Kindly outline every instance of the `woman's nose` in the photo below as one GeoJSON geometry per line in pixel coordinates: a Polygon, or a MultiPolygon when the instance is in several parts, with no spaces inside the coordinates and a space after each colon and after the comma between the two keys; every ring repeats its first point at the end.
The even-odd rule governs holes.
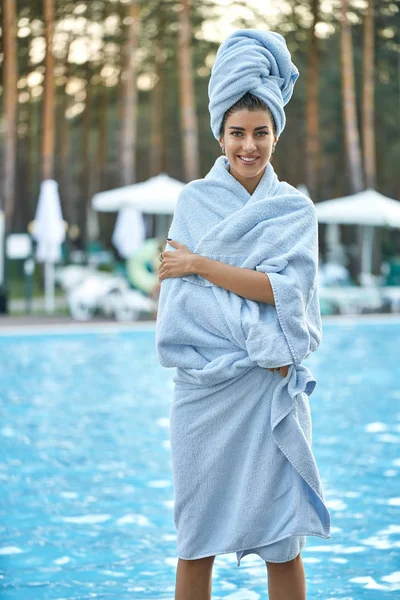
{"type": "Polygon", "coordinates": [[[251,137],[246,137],[243,142],[243,144],[244,150],[246,150],[248,152],[255,150],[256,146],[254,139],[250,136],[251,137]]]}

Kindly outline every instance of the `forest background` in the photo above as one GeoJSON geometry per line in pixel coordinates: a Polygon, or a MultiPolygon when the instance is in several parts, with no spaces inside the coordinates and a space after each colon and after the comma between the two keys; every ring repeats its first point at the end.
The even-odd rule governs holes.
{"type": "MultiPolygon", "coordinates": [[[[185,182],[205,175],[221,151],[212,135],[209,122],[207,85],[219,43],[235,29],[248,27],[274,30],[284,35],[300,75],[292,100],[286,107],[287,123],[273,158],[278,176],[294,185],[306,184],[315,203],[372,187],[390,197],[400,200],[400,0],[272,0],[268,2],[221,0],[1,0],[2,31],[0,52],[1,86],[0,154],[1,174],[0,208],[6,211],[8,231],[25,231],[34,214],[41,181],[52,177],[58,181],[64,217],[70,225],[78,225],[83,246],[90,237],[90,201],[93,193],[144,180],[162,172],[185,182]]],[[[116,215],[101,214],[99,238],[109,244],[116,215]]]]}

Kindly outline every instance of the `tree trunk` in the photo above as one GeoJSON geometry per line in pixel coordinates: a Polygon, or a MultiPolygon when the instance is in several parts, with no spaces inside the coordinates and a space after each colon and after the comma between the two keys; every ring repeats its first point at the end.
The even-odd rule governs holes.
{"type": "Polygon", "coordinates": [[[28,223],[32,220],[32,212],[30,204],[31,185],[30,150],[30,137],[32,126],[32,117],[31,102],[25,104],[26,117],[26,123],[27,129],[22,135],[18,136],[17,146],[18,166],[18,177],[16,183],[16,196],[17,200],[13,217],[13,221],[11,227],[12,231],[26,232],[28,223]]]}
{"type": "Polygon", "coordinates": [[[42,154],[42,180],[50,179],[54,178],[54,153],[55,131],[55,120],[54,116],[55,102],[54,67],[55,62],[53,52],[54,12],[54,7],[53,0],[44,0],[45,41],[46,42],[45,65],[44,91],[43,114],[42,154]]]}
{"type": "Polygon", "coordinates": [[[364,19],[364,33],[363,56],[364,60],[363,69],[363,110],[362,114],[363,120],[363,144],[364,164],[366,184],[368,188],[376,188],[376,169],[375,146],[374,119],[374,29],[373,0],[368,0],[367,10],[364,19]]]}
{"type": "Polygon", "coordinates": [[[71,206],[71,195],[70,191],[71,185],[70,152],[69,121],[66,116],[69,105],[69,97],[66,91],[71,75],[71,65],[69,61],[69,54],[72,41],[72,37],[68,40],[65,56],[65,85],[63,86],[59,110],[58,135],[58,144],[59,150],[57,170],[57,178],[60,184],[60,197],[65,218],[70,225],[72,224],[73,212],[71,206]]]}
{"type": "Polygon", "coordinates": [[[315,201],[318,195],[319,189],[320,158],[321,154],[320,149],[319,120],[319,107],[318,96],[319,90],[318,81],[319,59],[318,39],[315,32],[315,28],[319,18],[319,0],[312,0],[313,23],[310,32],[310,37],[308,57],[307,88],[306,125],[307,130],[306,135],[306,183],[312,199],[315,201]]]}
{"type": "Polygon", "coordinates": [[[341,47],[342,69],[342,84],[344,127],[346,150],[350,173],[350,181],[352,193],[360,192],[363,188],[362,165],[359,135],[357,120],[353,58],[353,53],[351,31],[351,26],[347,18],[348,6],[348,0],[342,0],[341,25],[341,47]]]}
{"type": "Polygon", "coordinates": [[[122,76],[122,108],[121,131],[121,163],[122,185],[134,184],[136,177],[137,115],[137,56],[136,56],[138,44],[140,8],[138,0],[131,0],[129,7],[128,16],[127,39],[124,48],[124,64],[122,76]]]}
{"type": "Polygon", "coordinates": [[[78,208],[78,215],[82,246],[85,248],[88,241],[87,228],[87,208],[90,201],[91,193],[91,180],[92,174],[90,154],[91,147],[90,143],[90,139],[92,116],[92,90],[90,82],[92,72],[88,61],[85,69],[86,75],[86,89],[85,108],[82,115],[82,146],[81,171],[80,200],[78,208]]]}
{"type": "Polygon", "coordinates": [[[18,76],[16,30],[16,8],[14,0],[3,0],[3,7],[4,65],[3,67],[4,97],[3,103],[4,109],[4,150],[3,183],[2,198],[0,198],[0,208],[4,209],[6,224],[6,231],[10,229],[14,211],[15,203],[16,146],[17,132],[17,80],[18,76]]]}
{"type": "Polygon", "coordinates": [[[107,154],[108,122],[108,96],[107,89],[103,81],[99,88],[98,122],[98,137],[96,162],[97,166],[97,173],[96,177],[97,181],[97,191],[102,191],[105,187],[105,178],[107,154]]]}
{"type": "Polygon", "coordinates": [[[163,60],[162,54],[163,52],[163,16],[160,14],[160,19],[159,26],[157,30],[157,37],[155,41],[155,61],[157,81],[151,92],[151,136],[150,159],[150,170],[152,177],[163,171],[164,155],[163,150],[164,146],[163,125],[163,91],[164,87],[163,60]]]}
{"type": "Polygon", "coordinates": [[[28,210],[28,219],[27,224],[31,220],[32,210],[31,205],[32,195],[32,191],[34,187],[33,172],[33,166],[31,158],[33,153],[34,127],[34,106],[31,91],[29,91],[30,97],[28,105],[28,113],[26,143],[27,160],[26,175],[27,202],[28,210]]]}
{"type": "Polygon", "coordinates": [[[191,27],[190,22],[191,0],[182,0],[182,5],[179,14],[179,34],[178,47],[180,94],[181,122],[181,127],[183,142],[183,152],[184,174],[186,181],[190,181],[199,177],[198,124],[196,114],[191,49],[191,27]]]}
{"type": "Polygon", "coordinates": [[[31,92],[30,109],[30,118],[29,153],[30,175],[29,173],[30,185],[29,191],[30,197],[31,219],[35,212],[40,187],[41,177],[41,140],[42,118],[42,109],[41,102],[38,98],[33,98],[31,92]]]}

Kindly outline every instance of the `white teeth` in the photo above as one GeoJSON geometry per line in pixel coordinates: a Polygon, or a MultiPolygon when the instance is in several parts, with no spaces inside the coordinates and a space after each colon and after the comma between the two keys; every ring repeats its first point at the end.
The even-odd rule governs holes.
{"type": "Polygon", "coordinates": [[[246,162],[254,162],[259,157],[256,157],[250,158],[240,157],[240,159],[246,162]]]}

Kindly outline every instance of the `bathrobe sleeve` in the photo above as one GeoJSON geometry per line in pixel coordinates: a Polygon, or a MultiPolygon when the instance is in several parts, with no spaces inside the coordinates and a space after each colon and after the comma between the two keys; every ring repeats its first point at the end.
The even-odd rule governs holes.
{"type": "Polygon", "coordinates": [[[318,225],[314,204],[307,198],[303,197],[298,203],[296,218],[287,221],[291,224],[280,230],[281,241],[278,237],[274,240],[275,252],[275,259],[267,258],[256,266],[256,270],[267,274],[274,294],[276,319],[262,319],[263,310],[260,308],[260,318],[257,323],[253,322],[246,327],[246,347],[250,357],[262,367],[269,368],[293,364],[298,365],[319,347],[321,339],[321,317],[319,305],[317,284],[318,268],[318,225]],[[285,248],[284,252],[279,253],[279,247],[285,248]]]}
{"type": "MultiPolygon", "coordinates": [[[[156,325],[156,349],[161,366],[168,367],[195,368],[201,369],[206,362],[195,350],[193,344],[191,323],[192,319],[187,313],[186,306],[188,305],[183,277],[172,277],[165,279],[161,282],[156,325]],[[175,317],[179,314],[179,318],[175,317]]],[[[191,215],[190,211],[192,199],[188,190],[190,183],[181,192],[177,201],[172,222],[169,229],[167,237],[186,245],[191,251],[194,247],[194,238],[191,234],[191,215]]],[[[166,243],[165,250],[176,251],[174,247],[166,243]]]]}
{"type": "MultiPolygon", "coordinates": [[[[268,274],[274,296],[277,319],[274,326],[280,329],[285,339],[294,364],[299,364],[312,352],[316,350],[320,343],[322,335],[321,320],[317,286],[318,266],[318,226],[315,208],[313,204],[309,199],[305,198],[307,202],[302,204],[297,212],[296,219],[292,219],[290,227],[286,227],[281,234],[286,237],[286,251],[280,256],[285,265],[280,272],[269,272],[268,263],[260,265],[256,269],[268,274]]],[[[276,242],[279,248],[279,238],[276,242]]]]}

